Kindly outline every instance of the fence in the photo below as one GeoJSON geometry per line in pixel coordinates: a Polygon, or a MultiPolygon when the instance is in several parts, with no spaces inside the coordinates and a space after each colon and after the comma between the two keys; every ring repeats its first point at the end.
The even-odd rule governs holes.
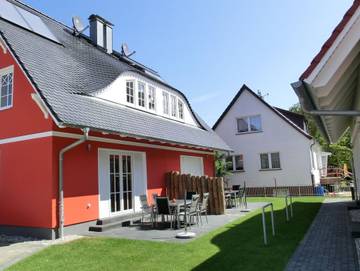
{"type": "Polygon", "coordinates": [[[246,194],[249,196],[266,196],[268,197],[277,196],[277,192],[282,193],[280,192],[285,190],[290,192],[288,193],[293,196],[311,196],[316,194],[314,188],[311,186],[281,186],[275,187],[247,187],[246,190],[246,194]]]}
{"type": "Polygon", "coordinates": [[[166,182],[167,194],[170,199],[180,199],[184,198],[185,191],[194,192],[198,193],[202,197],[203,193],[209,193],[208,212],[215,215],[224,214],[225,210],[225,204],[224,187],[223,178],[212,177],[202,176],[194,176],[183,174],[178,173],[180,172],[169,172],[166,177],[166,182]]]}

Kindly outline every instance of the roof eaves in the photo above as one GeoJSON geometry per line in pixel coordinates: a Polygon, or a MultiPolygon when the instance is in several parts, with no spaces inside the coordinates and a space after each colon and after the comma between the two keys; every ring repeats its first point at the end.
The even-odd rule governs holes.
{"type": "Polygon", "coordinates": [[[303,73],[300,77],[300,80],[304,80],[309,77],[316,67],[321,61],[329,49],[333,44],[339,35],[353,16],[357,9],[360,5],[360,0],[354,0],[353,4],[345,14],[343,18],[340,22],[336,27],[328,39],[324,44],[318,53],[313,59],[308,67],[303,73]]]}

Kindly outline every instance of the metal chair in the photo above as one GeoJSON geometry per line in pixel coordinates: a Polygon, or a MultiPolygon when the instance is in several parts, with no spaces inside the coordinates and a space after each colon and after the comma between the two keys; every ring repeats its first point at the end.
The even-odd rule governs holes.
{"type": "Polygon", "coordinates": [[[207,218],[208,211],[208,207],[209,193],[205,193],[204,192],[203,197],[201,202],[199,202],[199,207],[198,211],[199,213],[200,223],[203,224],[202,221],[202,214],[205,214],[205,216],[207,224],[208,224],[208,216],[207,218]]]}
{"type": "Polygon", "coordinates": [[[197,192],[193,192],[187,191],[186,194],[186,200],[192,200],[192,196],[197,194],[195,193],[197,192]]]}
{"type": "Polygon", "coordinates": [[[147,196],[145,195],[140,195],[141,210],[142,212],[141,223],[144,223],[144,219],[146,215],[150,215],[150,220],[153,224],[153,208],[148,203],[147,196]]]}
{"type": "Polygon", "coordinates": [[[189,224],[190,228],[191,226],[193,216],[194,217],[196,217],[197,224],[199,224],[199,219],[198,204],[200,199],[200,195],[196,194],[192,196],[192,200],[191,203],[189,207],[186,207],[186,214],[185,211],[183,211],[178,214],[178,217],[183,216],[185,220],[185,214],[186,216],[186,220],[189,224]]]}
{"type": "Polygon", "coordinates": [[[173,226],[174,214],[171,210],[168,197],[156,197],[156,205],[155,220],[155,224],[157,227],[157,216],[160,215],[164,216],[166,215],[167,217],[170,216],[170,227],[172,228],[173,226]]]}

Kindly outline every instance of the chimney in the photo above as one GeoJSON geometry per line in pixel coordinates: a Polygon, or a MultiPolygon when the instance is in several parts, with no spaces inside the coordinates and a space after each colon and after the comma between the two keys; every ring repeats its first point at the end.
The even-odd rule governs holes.
{"type": "Polygon", "coordinates": [[[110,55],[113,51],[113,24],[108,21],[105,19],[97,15],[94,14],[89,17],[90,27],[90,37],[93,43],[99,46],[104,48],[110,55]]]}

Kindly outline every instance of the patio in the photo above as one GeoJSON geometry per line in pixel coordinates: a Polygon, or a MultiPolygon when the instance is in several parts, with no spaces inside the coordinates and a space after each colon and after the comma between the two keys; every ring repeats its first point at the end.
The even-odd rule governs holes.
{"type": "MultiPolygon", "coordinates": [[[[194,225],[189,229],[187,230],[195,233],[196,237],[192,239],[179,239],[175,237],[177,233],[184,231],[184,228],[174,230],[168,226],[158,222],[158,227],[153,228],[149,220],[146,220],[144,224],[138,223],[125,227],[119,227],[103,232],[87,232],[84,236],[101,237],[122,238],[136,240],[147,240],[165,242],[175,242],[180,243],[189,241],[200,237],[207,233],[248,214],[250,212],[240,212],[244,207],[238,207],[236,208],[226,209],[225,214],[221,215],[208,215],[208,224],[203,216],[203,224],[194,225]]],[[[252,212],[260,208],[267,203],[264,202],[250,202],[248,205],[248,209],[252,212]]]]}

